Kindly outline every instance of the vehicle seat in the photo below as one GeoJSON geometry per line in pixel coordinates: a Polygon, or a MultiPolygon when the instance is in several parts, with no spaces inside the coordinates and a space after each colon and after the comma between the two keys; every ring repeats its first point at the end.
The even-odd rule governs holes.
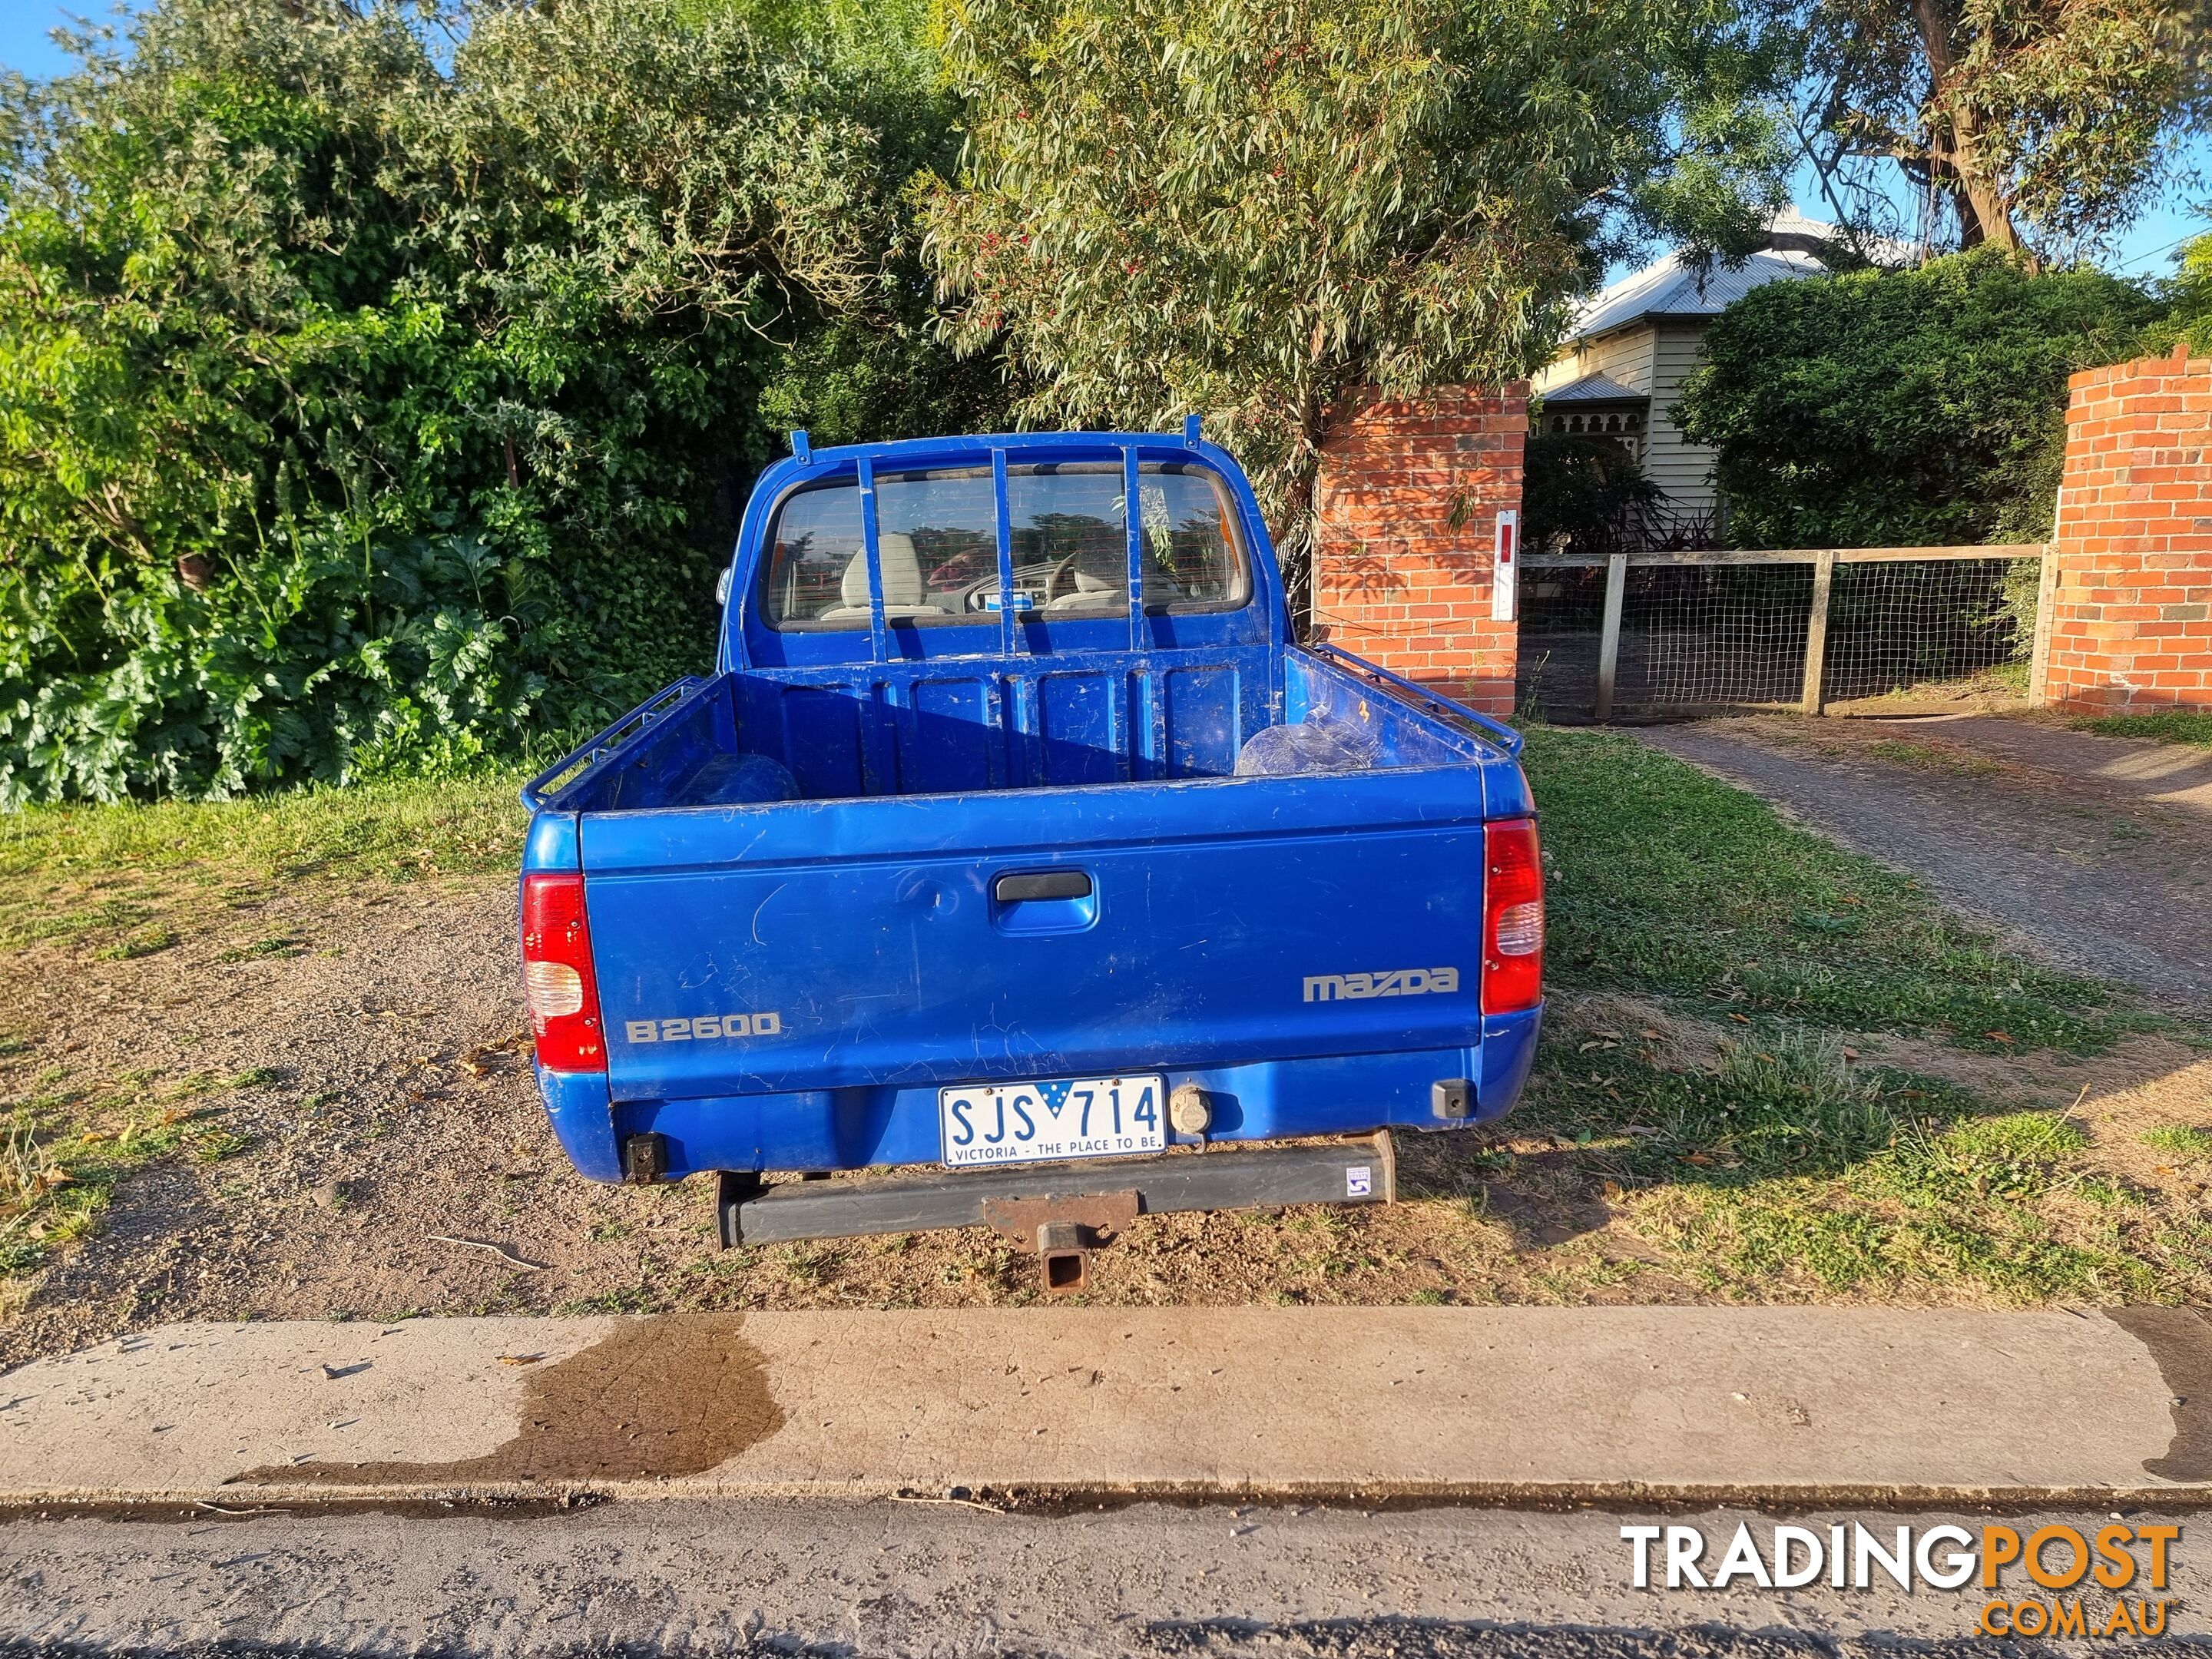
{"type": "MultiPolygon", "coordinates": [[[[932,602],[927,595],[913,538],[902,532],[884,532],[878,536],[878,556],[884,588],[884,610],[887,621],[949,614],[944,607],[932,602]]],[[[821,621],[868,620],[871,615],[866,549],[856,551],[842,575],[840,605],[822,613],[821,621]]]]}
{"type": "Polygon", "coordinates": [[[1103,580],[1078,567],[1073,573],[1075,591],[1051,601],[1045,608],[1051,611],[1102,611],[1127,608],[1127,590],[1124,585],[1103,580]]]}

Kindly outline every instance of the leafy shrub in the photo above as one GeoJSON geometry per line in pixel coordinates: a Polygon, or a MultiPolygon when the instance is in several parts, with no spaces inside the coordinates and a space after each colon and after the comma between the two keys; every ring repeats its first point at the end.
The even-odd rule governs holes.
{"type": "MultiPolygon", "coordinates": [[[[823,386],[931,374],[902,192],[918,167],[950,163],[950,106],[928,85],[908,15],[677,0],[566,0],[558,9],[469,5],[449,74],[396,7],[356,10],[337,0],[166,0],[133,21],[128,52],[87,39],[80,70],[47,84],[0,87],[0,801],[232,793],[263,784],[473,770],[542,752],[708,656],[715,576],[750,476],[773,452],[759,399],[771,384],[789,415],[823,386]]],[[[861,428],[901,412],[881,394],[851,412],[861,428]]]]}
{"type": "Polygon", "coordinates": [[[2166,315],[2148,330],[2139,348],[2143,355],[2165,356],[2185,340],[2193,356],[2212,356],[2212,234],[2190,240],[2180,251],[2176,276],[2165,285],[2165,296],[2169,305],[2166,315]]]}
{"type": "Polygon", "coordinates": [[[1559,543],[1592,557],[1640,550],[1646,540],[1650,514],[1664,495],[1618,442],[1589,434],[1537,433],[1528,438],[1524,462],[1523,514],[1525,544],[1533,550],[1548,550],[1559,543]]]}
{"type": "Polygon", "coordinates": [[[1728,537],[1739,546],[1875,546],[2039,540],[2048,534],[2063,451],[2067,377],[2077,368],[2125,358],[2160,307],[2142,287],[2085,268],[2034,274],[2004,252],[1985,248],[1935,260],[1916,270],[1864,270],[1759,287],[1727,308],[1705,333],[1705,362],[1687,380],[1673,415],[1691,439],[1719,450],[1715,474],[1729,501],[1728,537]]]}

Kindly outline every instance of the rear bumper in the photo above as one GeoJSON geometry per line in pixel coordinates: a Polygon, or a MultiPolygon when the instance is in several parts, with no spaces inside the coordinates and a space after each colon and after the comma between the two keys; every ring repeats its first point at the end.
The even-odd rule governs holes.
{"type": "MultiPolygon", "coordinates": [[[[556,1073],[539,1068],[538,1078],[553,1127],[580,1174],[605,1182],[622,1179],[621,1145],[629,1135],[656,1133],[665,1142],[668,1180],[697,1173],[849,1170],[881,1166],[935,1164],[941,1156],[936,1085],[866,1087],[661,1101],[614,1102],[605,1074],[556,1073]]],[[[1540,1025],[1541,1008],[1483,1019],[1480,1043],[1465,1048],[1273,1060],[1224,1066],[1182,1066],[1131,1057],[1127,1070],[1162,1072],[1170,1089],[1188,1080],[1206,1090],[1216,1109],[1208,1142],[1254,1142],[1325,1135],[1364,1134],[1391,1127],[1424,1131],[1462,1127],[1500,1118],[1517,1101],[1532,1066],[1540,1025]],[[1468,1119],[1440,1120],[1433,1114],[1433,1085],[1454,1078],[1474,1081],[1474,1110],[1468,1119]]],[[[1170,1144],[1193,1144],[1171,1133],[1170,1144]]]]}

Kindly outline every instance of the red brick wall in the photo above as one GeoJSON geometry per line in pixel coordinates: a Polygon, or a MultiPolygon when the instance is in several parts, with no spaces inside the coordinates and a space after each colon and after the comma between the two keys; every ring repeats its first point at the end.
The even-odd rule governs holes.
{"type": "Polygon", "coordinates": [[[1527,418],[1527,387],[1516,384],[1502,392],[1467,386],[1443,387],[1416,400],[1364,399],[1337,422],[1326,449],[1316,495],[1320,533],[1315,570],[1316,633],[1338,646],[1495,714],[1511,712],[1517,651],[1517,626],[1490,620],[1497,513],[1519,509],[1527,418]]]}
{"type": "Polygon", "coordinates": [[[2212,706],[2212,359],[2139,359],[2072,376],[2064,470],[2054,532],[2056,573],[2044,681],[2047,702],[2090,712],[2212,706]]]}

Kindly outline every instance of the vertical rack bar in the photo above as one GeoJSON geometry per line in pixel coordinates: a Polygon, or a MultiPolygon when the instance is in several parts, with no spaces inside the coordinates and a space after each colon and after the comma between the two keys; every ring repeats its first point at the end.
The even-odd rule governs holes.
{"type": "Polygon", "coordinates": [[[1141,652],[1145,646],[1143,581],[1144,554],[1139,461],[1133,447],[1122,449],[1127,557],[1127,582],[1129,606],[1130,649],[1141,652]]]}
{"type": "Polygon", "coordinates": [[[889,641],[878,534],[878,517],[872,458],[863,455],[858,460],[858,482],[870,601],[872,660],[879,665],[889,661],[889,641]]]}
{"type": "Polygon", "coordinates": [[[1807,714],[1820,714],[1823,708],[1826,647],[1836,556],[1832,550],[1822,550],[1815,556],[1814,583],[1802,684],[1802,708],[1807,714]]]}
{"type": "Polygon", "coordinates": [[[1601,721],[1611,718],[1615,693],[1619,650],[1628,558],[1626,554],[1613,554],[1608,558],[1593,718],[1601,721]]]}
{"type": "Polygon", "coordinates": [[[1016,606],[1011,545],[1011,527],[1006,453],[1003,448],[992,450],[996,555],[998,567],[1002,653],[1009,657],[1016,654],[1021,641],[1020,623],[1016,606]]]}

